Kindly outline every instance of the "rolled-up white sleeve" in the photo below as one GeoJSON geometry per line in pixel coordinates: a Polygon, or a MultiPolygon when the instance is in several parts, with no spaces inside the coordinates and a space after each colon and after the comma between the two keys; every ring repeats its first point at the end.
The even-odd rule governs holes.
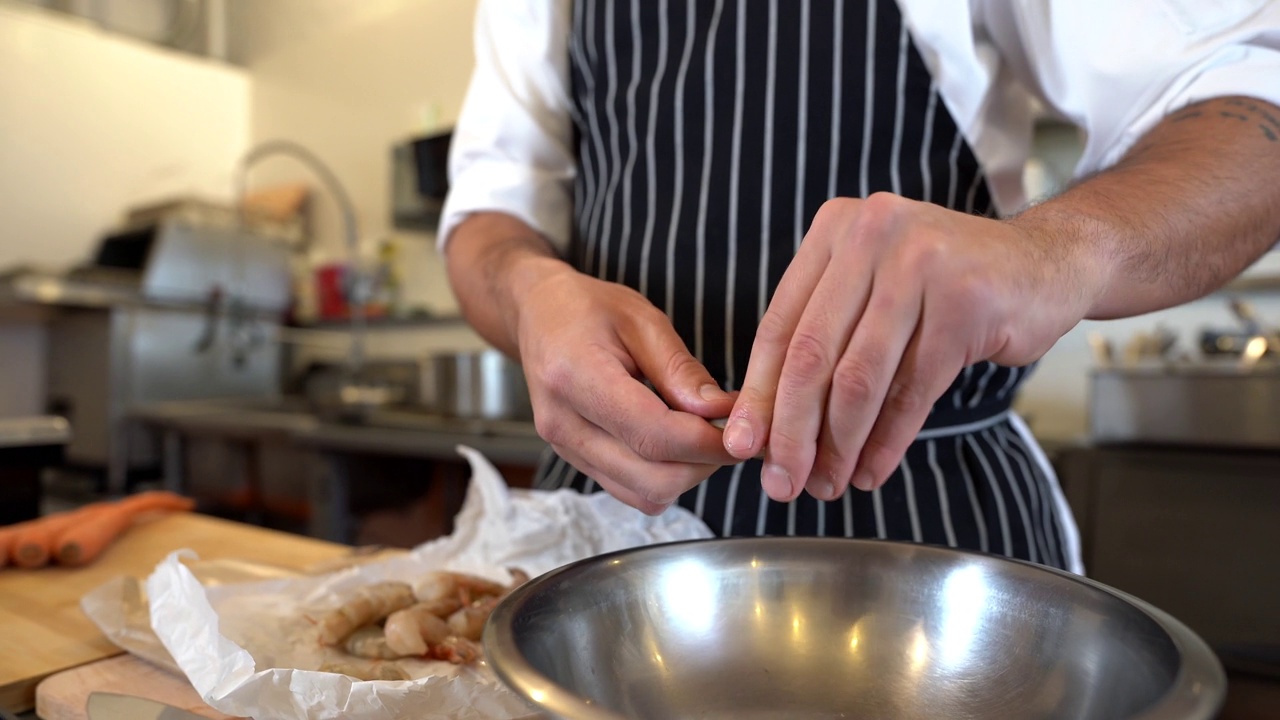
{"type": "Polygon", "coordinates": [[[1050,109],[1085,130],[1087,141],[1076,171],[1079,176],[1113,165],[1141,136],[1169,114],[1198,101],[1230,95],[1251,96],[1280,106],[1280,3],[1261,0],[985,0],[985,24],[1012,69],[1050,109]]]}
{"type": "Polygon", "coordinates": [[[480,211],[500,211],[517,217],[546,237],[563,254],[570,236],[572,212],[572,185],[575,169],[568,93],[568,52],[570,0],[481,0],[477,10],[475,30],[476,64],[451,143],[449,163],[450,187],[438,229],[437,246],[443,251],[457,225],[469,214],[480,211]]]}

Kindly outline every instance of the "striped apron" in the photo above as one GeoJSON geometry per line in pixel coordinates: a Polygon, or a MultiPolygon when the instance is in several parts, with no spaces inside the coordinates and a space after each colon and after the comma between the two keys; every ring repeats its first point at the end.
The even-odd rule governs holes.
{"type": "MultiPolygon", "coordinates": [[[[886,191],[970,213],[993,215],[992,199],[981,168],[940,97],[893,1],[795,0],[575,0],[570,45],[571,108],[579,170],[574,189],[575,225],[569,259],[582,271],[635,288],[668,314],[679,334],[725,389],[736,390],[745,372],[756,327],[817,209],[828,198],[886,191]]],[[[983,550],[1063,568],[1072,565],[1059,492],[1036,445],[1009,410],[1015,389],[1029,369],[982,363],[964,369],[937,404],[891,480],[871,494],[852,489],[829,503],[803,494],[790,504],[772,501],[762,492],[758,459],[723,468],[678,500],[720,535],[828,535],[898,539],[983,550]]],[[[549,454],[538,471],[537,487],[597,491],[599,486],[560,458],[549,454]]]]}

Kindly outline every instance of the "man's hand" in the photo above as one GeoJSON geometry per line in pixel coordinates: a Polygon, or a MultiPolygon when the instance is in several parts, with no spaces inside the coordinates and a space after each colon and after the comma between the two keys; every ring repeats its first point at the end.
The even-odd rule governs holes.
{"type": "Polygon", "coordinates": [[[724,434],[726,448],[738,458],[749,458],[767,446],[762,483],[774,500],[789,501],[805,489],[821,500],[837,499],[850,484],[867,491],[886,481],[923,425],[932,406],[965,366],[985,359],[1016,367],[1036,360],[1087,313],[1101,284],[1098,268],[1072,272],[1081,266],[1054,246],[1016,226],[886,194],[876,194],[865,200],[837,199],[824,204],[784,276],[759,327],[741,393],[724,434]]]}
{"type": "Polygon", "coordinates": [[[720,431],[706,421],[727,414],[734,399],[717,386],[705,368],[690,354],[665,315],[634,290],[568,270],[552,274],[533,287],[520,307],[519,351],[528,378],[538,432],[564,458],[622,501],[650,514],[661,512],[683,493],[711,475],[718,467],[735,461],[723,448],[720,431]],[[640,381],[647,378],[661,398],[640,381]]]}
{"type": "Polygon", "coordinates": [[[1003,223],[886,195],[830,202],[819,212],[762,320],[742,390],[725,433],[725,445],[736,458],[749,458],[768,445],[763,487],[775,499],[791,499],[806,487],[819,499],[837,498],[849,482],[868,491],[890,476],[933,405],[963,367],[983,359],[1017,367],[1035,360],[1079,320],[1124,317],[1159,310],[1198,298],[1234,277],[1280,238],[1280,108],[1248,97],[1224,97],[1185,107],[1155,126],[1114,166],[1003,223]]]}
{"type": "Polygon", "coordinates": [[[508,216],[481,213],[460,224],[449,254],[451,276],[469,319],[490,341],[520,357],[530,389],[538,432],[562,457],[621,500],[649,514],[659,513],[721,466],[735,461],[723,448],[721,432],[706,420],[727,416],[735,398],[719,389],[706,369],[690,354],[665,315],[635,290],[580,274],[554,256],[526,225],[508,216]],[[478,288],[474,279],[484,276],[486,281],[478,288]]]}

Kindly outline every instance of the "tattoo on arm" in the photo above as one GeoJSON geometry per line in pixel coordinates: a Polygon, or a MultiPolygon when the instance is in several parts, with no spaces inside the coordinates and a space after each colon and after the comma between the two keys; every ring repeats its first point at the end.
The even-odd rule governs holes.
{"type": "MultiPolygon", "coordinates": [[[[1269,108],[1256,102],[1241,98],[1230,98],[1223,101],[1223,105],[1230,107],[1230,110],[1218,110],[1217,117],[1255,125],[1268,141],[1280,143],[1280,118],[1269,108]]],[[[1202,106],[1196,105],[1177,112],[1168,120],[1175,123],[1204,116],[1202,106]]]]}

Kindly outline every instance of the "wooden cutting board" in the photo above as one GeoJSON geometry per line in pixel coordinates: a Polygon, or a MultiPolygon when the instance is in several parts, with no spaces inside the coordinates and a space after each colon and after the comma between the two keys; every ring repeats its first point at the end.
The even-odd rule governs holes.
{"type": "Polygon", "coordinates": [[[183,513],[149,521],[132,528],[91,565],[81,568],[52,567],[35,570],[0,568],[0,706],[17,713],[33,708],[36,685],[48,675],[121,654],[121,650],[108,641],[79,608],[80,597],[118,575],[146,578],[169,552],[183,548],[193,549],[203,560],[227,558],[248,560],[258,564],[300,570],[350,555],[351,547],[190,513],[183,513]]]}
{"type": "Polygon", "coordinates": [[[214,720],[231,720],[232,716],[221,713],[204,703],[195,690],[186,679],[131,655],[120,655],[52,675],[40,683],[36,691],[35,704],[36,715],[43,720],[87,720],[86,705],[91,692],[104,691],[138,696],[171,705],[214,720]]]}

